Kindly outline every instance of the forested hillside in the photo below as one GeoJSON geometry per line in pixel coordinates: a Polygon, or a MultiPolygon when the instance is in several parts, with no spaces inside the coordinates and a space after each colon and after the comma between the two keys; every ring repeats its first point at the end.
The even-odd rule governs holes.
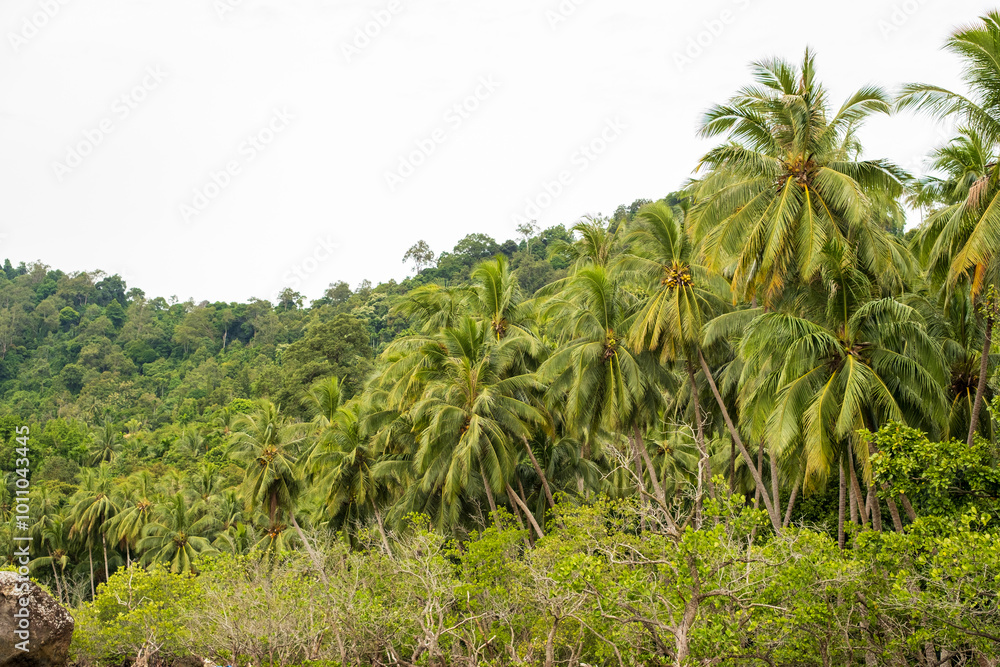
{"type": "MultiPolygon", "coordinates": [[[[897,96],[866,86],[844,100],[830,100],[808,51],[798,64],[769,59],[753,66],[753,84],[707,112],[700,132],[719,141],[679,191],[562,228],[522,227],[518,242],[471,234],[439,257],[420,241],[405,255],[419,273],[405,283],[332,287],[312,305],[288,288],[273,302],[185,304],[147,296],[118,277],[6,263],[0,283],[0,397],[3,470],[16,469],[19,427],[31,427],[33,573],[76,613],[75,658],[85,666],[172,660],[192,654],[235,665],[925,665],[1000,665],[1000,494],[994,330],[1000,310],[1000,166],[1000,14],[958,31],[948,46],[964,60],[970,92],[963,96],[924,84],[909,85],[897,96]],[[871,115],[914,111],[959,116],[962,134],[932,156],[935,175],[919,179],[863,151],[856,132],[871,115]],[[922,224],[903,236],[906,203],[923,211],[922,224]]],[[[2,511],[11,514],[17,472],[10,472],[2,511]]]]}

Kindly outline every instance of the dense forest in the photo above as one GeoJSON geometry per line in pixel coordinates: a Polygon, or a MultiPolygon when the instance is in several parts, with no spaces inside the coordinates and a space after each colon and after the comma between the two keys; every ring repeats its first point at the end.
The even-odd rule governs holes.
{"type": "Polygon", "coordinates": [[[946,46],[963,64],[967,90],[954,92],[919,82],[894,94],[868,85],[842,101],[828,98],[809,51],[797,64],[775,59],[753,64],[751,83],[705,113],[700,134],[720,139],[679,189],[655,201],[642,199],[568,226],[521,225],[516,241],[472,233],[438,256],[421,240],[406,255],[416,274],[401,283],[334,284],[312,304],[288,288],[272,302],[212,303],[148,297],[118,276],[6,262],[0,280],[0,449],[2,530],[12,535],[19,428],[30,427],[32,575],[74,614],[73,658],[81,665],[166,664],[194,655],[231,665],[924,665],[1000,666],[1000,469],[997,355],[992,343],[1000,299],[1000,13],[956,31],[946,46]],[[917,112],[958,119],[959,135],[930,155],[931,176],[917,177],[863,152],[857,130],[873,115],[917,112]],[[921,220],[904,234],[906,207],[921,220]]]}

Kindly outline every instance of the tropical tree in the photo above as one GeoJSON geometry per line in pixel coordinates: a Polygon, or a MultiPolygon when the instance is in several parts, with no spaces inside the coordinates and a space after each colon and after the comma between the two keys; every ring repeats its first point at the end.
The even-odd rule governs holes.
{"type": "Polygon", "coordinates": [[[112,461],[121,449],[121,434],[111,421],[105,421],[102,427],[94,431],[92,435],[92,441],[89,447],[90,458],[91,464],[98,464],[102,462],[108,462],[112,461]]]}
{"type": "Polygon", "coordinates": [[[105,461],[96,469],[87,469],[83,471],[80,487],[75,495],[70,515],[73,523],[70,536],[83,538],[87,544],[90,572],[91,594],[95,594],[92,548],[98,534],[102,543],[105,577],[105,582],[109,577],[109,572],[106,530],[106,523],[117,514],[119,508],[113,499],[115,481],[108,465],[105,461]]]}
{"type": "Polygon", "coordinates": [[[157,562],[169,565],[170,572],[184,574],[197,571],[195,561],[199,555],[205,554],[213,550],[209,538],[204,537],[213,531],[217,521],[209,514],[201,514],[188,506],[188,501],[182,493],[178,493],[156,509],[155,518],[143,528],[142,536],[137,546],[143,553],[141,561],[144,566],[157,562]]]}
{"type": "Polygon", "coordinates": [[[728,282],[696,263],[696,250],[680,219],[681,211],[675,212],[666,202],[660,201],[643,207],[637,214],[625,238],[625,244],[629,251],[620,256],[617,267],[640,287],[642,303],[629,332],[630,343],[638,350],[658,351],[660,363],[678,363],[682,365],[693,408],[695,438],[701,457],[701,474],[698,479],[699,499],[703,485],[714,498],[709,452],[704,432],[704,424],[695,369],[702,364],[701,341],[703,327],[712,316],[723,312],[730,297],[728,282]]]}
{"type": "MultiPolygon", "coordinates": [[[[965,95],[934,85],[917,83],[906,85],[896,105],[901,109],[917,109],[940,117],[955,116],[965,125],[965,136],[955,144],[955,158],[965,168],[971,168],[965,178],[955,179],[955,164],[949,175],[954,182],[950,190],[952,204],[926,223],[924,235],[930,264],[947,264],[949,285],[967,284],[974,299],[981,297],[989,286],[1000,284],[1000,265],[997,250],[1000,245],[1000,162],[995,148],[1000,144],[1000,12],[994,11],[983,16],[978,24],[961,28],[946,41],[946,48],[963,60],[963,77],[970,91],[965,95]],[[961,198],[962,191],[972,175],[978,176],[961,198]]],[[[980,369],[967,440],[971,446],[978,425],[986,387],[993,330],[996,321],[995,304],[989,304],[984,312],[985,325],[980,369]]]]}
{"type": "Polygon", "coordinates": [[[897,198],[903,191],[904,172],[885,160],[861,160],[855,132],[870,114],[890,112],[890,97],[880,88],[867,86],[852,94],[835,114],[830,110],[827,92],[816,78],[814,54],[807,50],[799,67],[779,59],[760,61],[752,66],[755,85],[742,89],[734,98],[707,111],[700,131],[705,138],[726,134],[730,141],[706,153],[700,165],[707,172],[688,188],[697,201],[691,212],[691,232],[700,240],[707,266],[732,276],[733,290],[742,298],[773,306],[790,283],[812,280],[821,270],[823,247],[831,241],[857,247],[858,266],[889,285],[899,286],[904,250],[884,229],[885,217],[902,217],[897,198]]]}
{"type": "MultiPolygon", "coordinates": [[[[517,458],[512,444],[531,437],[531,425],[543,422],[542,414],[527,401],[527,394],[538,386],[530,374],[511,374],[510,370],[518,365],[530,346],[525,336],[511,336],[496,342],[494,324],[465,317],[456,328],[445,329],[435,341],[421,348],[422,364],[415,374],[425,390],[408,412],[418,434],[413,463],[419,481],[412,490],[436,504],[439,525],[458,523],[461,496],[483,490],[492,514],[498,509],[494,493],[506,492],[511,503],[528,514],[527,518],[539,536],[542,531],[520,497],[510,485],[517,458]]],[[[411,494],[410,502],[422,502],[411,494]]]]}
{"type": "MultiPolygon", "coordinates": [[[[638,305],[635,297],[624,291],[609,269],[596,264],[577,270],[568,281],[560,296],[552,299],[543,307],[543,317],[552,327],[561,344],[540,366],[537,375],[547,386],[547,404],[558,408],[583,440],[602,432],[609,432],[628,439],[631,444],[638,484],[641,488],[648,473],[655,497],[663,509],[667,510],[667,500],[644,442],[642,431],[656,416],[663,403],[661,390],[670,384],[669,377],[650,354],[641,352],[629,344],[628,337],[638,305]]],[[[665,511],[666,521],[673,523],[670,513],[665,511]]]]}
{"type": "Polygon", "coordinates": [[[356,405],[339,407],[305,462],[306,475],[314,488],[323,490],[327,510],[337,525],[343,526],[346,534],[350,522],[359,523],[368,510],[374,516],[384,548],[388,554],[390,549],[379,504],[386,502],[386,481],[372,470],[378,461],[378,453],[359,419],[356,405]]]}
{"type": "MultiPolygon", "coordinates": [[[[783,312],[769,312],[758,315],[745,328],[738,352],[745,361],[741,383],[741,402],[747,406],[747,414],[766,414],[766,438],[781,459],[791,457],[801,442],[805,465],[805,478],[808,484],[822,485],[839,458],[846,455],[848,445],[869,476],[867,440],[858,435],[863,430],[873,432],[889,421],[900,421],[930,430],[938,427],[945,420],[946,404],[942,388],[947,378],[945,362],[936,341],[927,333],[924,321],[916,310],[893,298],[879,298],[869,278],[855,267],[855,260],[846,249],[829,244],[824,251],[823,288],[812,287],[799,302],[812,302],[804,307],[805,315],[783,312]]],[[[874,487],[869,488],[870,500],[874,497],[874,487]]]]}

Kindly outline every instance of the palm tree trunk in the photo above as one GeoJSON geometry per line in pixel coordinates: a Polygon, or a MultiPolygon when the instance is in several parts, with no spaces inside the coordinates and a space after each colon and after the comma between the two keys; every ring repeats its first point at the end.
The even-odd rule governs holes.
{"type": "Polygon", "coordinates": [[[491,512],[491,519],[496,517],[495,516],[497,509],[491,487],[481,460],[479,460],[479,467],[484,486],[491,512]]]}
{"type": "Polygon", "coordinates": [[[772,502],[776,511],[780,514],[781,510],[779,488],[779,474],[777,456],[771,451],[769,451],[770,470],[771,474],[772,498],[772,502]]]}
{"type": "Polygon", "coordinates": [[[665,510],[667,505],[665,493],[660,482],[658,474],[653,464],[645,445],[637,424],[633,423],[632,428],[632,433],[634,446],[644,462],[649,474],[650,478],[656,497],[665,510]]]}
{"type": "Polygon", "coordinates": [[[982,408],[983,398],[986,386],[988,369],[988,361],[992,339],[993,319],[990,315],[986,317],[986,328],[978,382],[970,422],[970,426],[967,441],[967,445],[971,446],[974,440],[974,436],[978,426],[979,416],[982,408]]]}
{"type": "Polygon", "coordinates": [[[900,494],[900,500],[908,519],[912,522],[916,520],[916,515],[914,510],[908,498],[905,494],[900,494]]]}
{"type": "Polygon", "coordinates": [[[790,495],[788,502],[782,527],[787,528],[790,524],[793,510],[797,496],[801,487],[804,483],[805,469],[803,468],[796,480],[790,495]]]}
{"type": "MultiPolygon", "coordinates": [[[[508,484],[507,489],[506,489],[509,501],[513,510],[513,514],[519,526],[522,531],[526,530],[525,525],[521,517],[521,513],[511,489],[508,484]]],[[[528,539],[528,537],[524,537],[523,540],[526,548],[530,548],[531,544],[528,539]]]]}
{"type": "MultiPolygon", "coordinates": [[[[860,525],[866,524],[869,520],[868,509],[867,505],[862,502],[863,497],[857,477],[853,457],[853,452],[848,452],[848,456],[850,480],[852,490],[855,500],[856,510],[860,516],[856,522],[860,525]]],[[[852,509],[852,520],[856,519],[854,518],[852,509]]]]}
{"type": "Polygon", "coordinates": [[[125,544],[126,548],[127,558],[127,567],[131,567],[130,548],[130,546],[127,540],[126,540],[125,544]]]}
{"type": "MultiPolygon", "coordinates": [[[[669,528],[676,534],[680,534],[680,530],[669,510],[664,489],[660,483],[659,478],[652,461],[645,446],[641,433],[637,425],[633,422],[633,435],[635,448],[644,461],[647,468],[653,485],[657,500],[661,507],[669,528]]],[[[640,482],[641,480],[641,467],[640,469],[640,482]]]]}
{"type": "Polygon", "coordinates": [[[533,528],[539,539],[545,536],[538,524],[533,515],[527,507],[526,505],[511,487],[508,483],[506,486],[508,492],[517,505],[519,506],[533,528]]]}
{"type": "Polygon", "coordinates": [[[845,497],[847,494],[847,481],[845,475],[843,456],[842,454],[839,463],[839,479],[838,502],[838,545],[840,550],[843,551],[846,545],[845,530],[845,497]]]}
{"type": "Polygon", "coordinates": [[[63,603],[63,597],[61,584],[58,575],[55,565],[55,558],[50,550],[49,556],[52,568],[57,589],[57,593],[58,597],[60,603],[63,603]]]}
{"type": "Polygon", "coordinates": [[[868,493],[868,498],[866,501],[866,507],[870,508],[870,512],[872,521],[873,528],[878,532],[882,532],[882,520],[880,507],[874,484],[869,486],[868,493]]]}
{"type": "MultiPolygon", "coordinates": [[[[758,490],[763,490],[765,487],[760,475],[753,466],[753,461],[742,440],[731,418],[705,359],[700,348],[698,352],[700,364],[714,396],[719,406],[730,434],[744,459],[750,469],[758,490]]],[[[780,520],[765,491],[762,496],[772,525],[776,532],[780,532],[781,528],[780,520]]]]}
{"type": "Polygon", "coordinates": [[[888,497],[886,500],[895,531],[901,533],[903,532],[903,527],[898,508],[892,498],[888,497]]]}
{"type": "Polygon", "coordinates": [[[736,447],[734,439],[731,443],[729,465],[729,492],[731,496],[735,491],[735,475],[736,453],[736,447]]]}
{"type": "Polygon", "coordinates": [[[109,581],[109,574],[108,561],[106,541],[106,537],[104,533],[101,533],[102,541],[103,555],[104,563],[105,577],[105,581],[109,581]]]}
{"type": "MultiPolygon", "coordinates": [[[[712,478],[711,463],[704,437],[704,432],[697,386],[695,380],[694,372],[692,364],[689,361],[686,365],[690,382],[695,415],[696,429],[695,433],[696,441],[702,461],[702,474],[704,475],[705,485],[712,499],[717,501],[717,496],[712,478]]],[[[699,505],[701,502],[700,493],[699,495],[699,505]]]]}
{"type": "Polygon", "coordinates": [[[289,510],[289,518],[299,537],[306,549],[310,557],[317,572],[324,584],[328,585],[329,582],[325,573],[322,561],[319,556],[314,550],[298,524],[293,512],[289,510]]]}
{"type": "Polygon", "coordinates": [[[545,475],[537,460],[527,439],[522,437],[523,442],[536,473],[539,477],[544,491],[549,504],[550,508],[554,508],[555,505],[553,495],[545,475]]]}
{"type": "Polygon", "coordinates": [[[94,575],[92,553],[92,544],[88,542],[88,557],[90,569],[90,578],[92,597],[92,601],[96,596],[94,581],[94,575]]]}
{"type": "MultiPolygon", "coordinates": [[[[631,436],[628,437],[632,452],[633,464],[635,469],[636,479],[636,489],[638,493],[640,506],[644,511],[649,503],[648,493],[646,489],[644,480],[643,467],[638,448],[634,446],[631,436]]],[[[646,525],[647,513],[643,511],[640,517],[640,528],[644,533],[646,529],[646,525]]]]}

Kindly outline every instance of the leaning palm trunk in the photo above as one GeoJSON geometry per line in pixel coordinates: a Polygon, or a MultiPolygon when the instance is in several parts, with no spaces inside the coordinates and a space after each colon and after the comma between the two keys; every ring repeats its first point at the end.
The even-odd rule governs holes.
{"type": "Polygon", "coordinates": [[[540,538],[544,537],[544,533],[538,524],[533,515],[525,503],[510,486],[511,485],[507,484],[507,492],[524,514],[534,530],[539,539],[540,538]]]}
{"type": "Polygon", "coordinates": [[[289,510],[289,518],[299,537],[306,549],[310,557],[317,572],[324,584],[330,584],[326,576],[322,562],[319,556],[314,550],[298,524],[293,513],[289,510]]]}
{"type": "MultiPolygon", "coordinates": [[[[649,455],[637,424],[632,424],[634,444],[636,450],[644,461],[654,488],[655,497],[660,505],[667,522],[669,530],[674,534],[680,534],[680,531],[670,512],[665,492],[659,480],[659,476],[649,455]]],[[[642,480],[640,466],[640,483],[642,480]]]]}
{"type": "Polygon", "coordinates": [[[793,511],[796,500],[800,489],[804,483],[805,472],[804,468],[800,473],[792,490],[789,498],[782,526],[786,528],[790,525],[793,511]]]}
{"type": "Polygon", "coordinates": [[[525,447],[535,471],[539,478],[549,504],[550,508],[554,508],[555,506],[553,495],[544,472],[539,463],[527,439],[526,438],[522,438],[525,447]]]}
{"type": "Polygon", "coordinates": [[[734,425],[706,361],[700,349],[698,352],[699,360],[714,396],[722,412],[723,417],[731,436],[750,470],[757,488],[760,493],[775,532],[781,532],[781,520],[772,504],[760,475],[754,466],[752,458],[746,448],[738,431],[734,425]]]}
{"type": "MultiPolygon", "coordinates": [[[[701,414],[700,403],[692,365],[688,362],[687,367],[692,394],[696,425],[695,437],[702,463],[702,473],[704,476],[704,483],[711,498],[716,501],[717,497],[712,477],[711,464],[707,446],[705,442],[704,431],[701,414]]],[[[698,503],[701,503],[700,493],[698,503]]]]}
{"type": "Polygon", "coordinates": [[[388,541],[383,522],[382,517],[377,504],[373,500],[372,506],[380,536],[387,555],[391,554],[391,549],[388,541]]]}
{"type": "Polygon", "coordinates": [[[106,536],[102,531],[101,535],[102,539],[103,556],[105,573],[105,581],[109,581],[109,573],[108,558],[106,540],[106,536]]]}
{"type": "Polygon", "coordinates": [[[63,597],[62,588],[56,568],[55,563],[55,558],[50,550],[49,555],[50,559],[55,581],[57,588],[57,595],[60,603],[63,603],[63,597]]]}
{"type": "Polygon", "coordinates": [[[92,544],[90,544],[88,539],[88,555],[90,574],[90,581],[91,585],[92,599],[96,598],[94,579],[93,561],[92,554],[92,544]]]}
{"type": "Polygon", "coordinates": [[[497,509],[492,490],[482,462],[480,459],[479,463],[479,467],[491,513],[491,517],[495,520],[497,509]]]}

